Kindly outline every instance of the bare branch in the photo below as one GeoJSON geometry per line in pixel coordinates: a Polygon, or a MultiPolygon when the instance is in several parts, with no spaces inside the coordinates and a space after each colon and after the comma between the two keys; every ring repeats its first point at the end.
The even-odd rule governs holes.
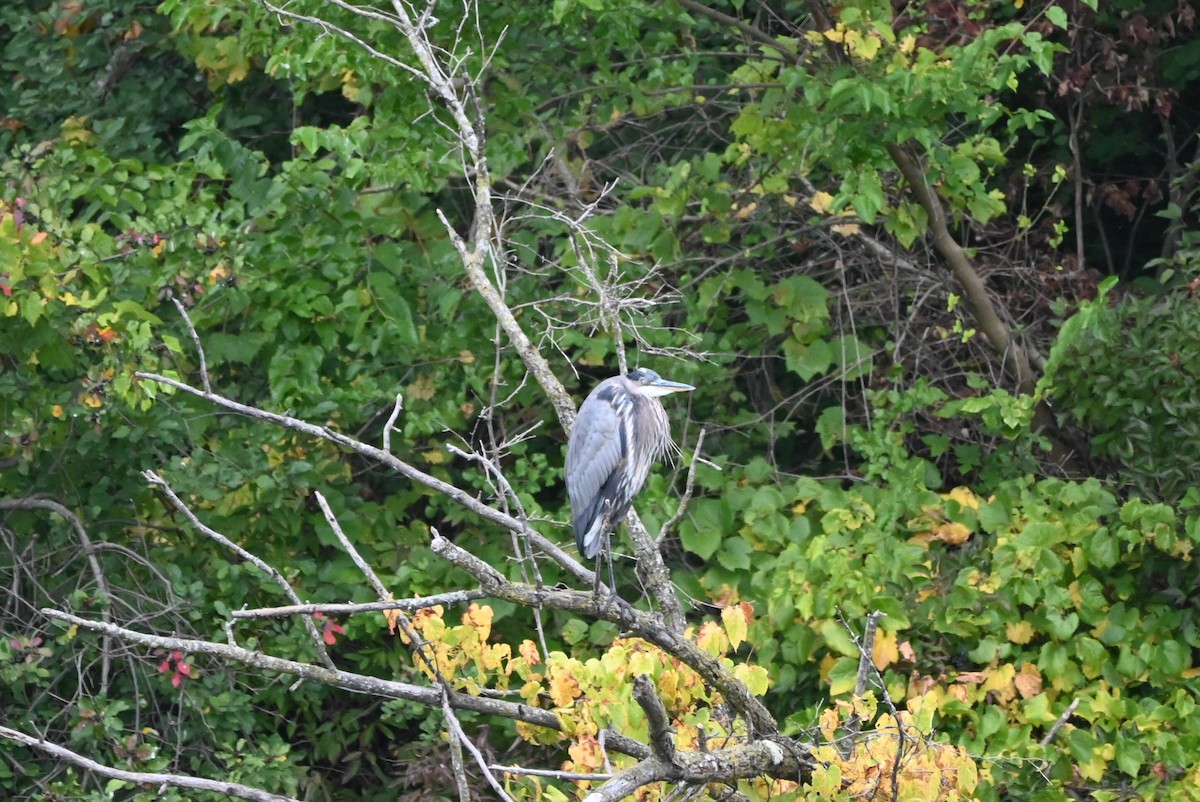
{"type": "Polygon", "coordinates": [[[142,772],[130,771],[105,765],[58,745],[0,725],[0,737],[20,743],[45,753],[53,757],[104,777],[147,786],[186,788],[254,802],[300,802],[294,798],[275,794],[233,782],[213,780],[176,774],[142,772]]]}
{"type": "Polygon", "coordinates": [[[1041,747],[1047,747],[1053,740],[1057,734],[1074,713],[1081,701],[1077,696],[1066,708],[1040,742],[1041,747]]]}
{"type": "Polygon", "coordinates": [[[326,615],[352,615],[362,613],[401,610],[405,612],[412,612],[440,605],[453,605],[486,598],[487,594],[480,589],[451,591],[426,597],[381,601],[366,603],[331,603],[327,604],[315,603],[251,609],[236,610],[231,613],[233,619],[267,619],[319,613],[326,615]]]}
{"type": "MultiPolygon", "coordinates": [[[[195,654],[205,654],[263,670],[290,675],[357,693],[392,699],[402,699],[440,708],[443,690],[395,681],[273,657],[264,653],[210,641],[153,635],[102,622],[94,621],[53,609],[43,608],[40,612],[50,618],[76,625],[83,629],[109,635],[115,639],[148,647],[195,654]]],[[[499,716],[561,731],[561,725],[556,715],[551,711],[487,697],[449,691],[449,702],[452,708],[499,716]]],[[[640,759],[650,757],[650,747],[620,733],[605,731],[604,736],[615,751],[640,759]]]]}
{"type": "MultiPolygon", "coordinates": [[[[466,748],[482,771],[484,776],[498,797],[506,802],[515,802],[507,793],[492,772],[488,763],[477,747],[468,738],[449,703],[449,690],[443,684],[443,707],[444,717],[451,735],[452,755],[453,747],[456,743],[466,748]]],[[[469,793],[463,794],[466,790],[465,775],[465,770],[462,766],[461,752],[457,757],[456,776],[462,776],[459,781],[460,795],[469,800],[469,793]]]]}
{"type": "Polygon", "coordinates": [[[403,394],[397,394],[393,408],[384,428],[383,441],[383,447],[384,451],[391,452],[391,436],[396,422],[403,407],[403,394]]]}
{"type": "Polygon", "coordinates": [[[987,291],[985,284],[963,249],[950,232],[942,202],[927,184],[926,175],[909,149],[901,145],[889,144],[886,149],[927,215],[929,231],[934,247],[940,254],[963,289],[965,300],[980,328],[1016,383],[1021,393],[1028,394],[1033,393],[1036,377],[1032,371],[1028,355],[1001,318],[987,291]]]}
{"type": "Polygon", "coordinates": [[[498,765],[494,764],[489,767],[494,771],[511,774],[544,777],[569,781],[599,781],[608,779],[612,776],[607,774],[576,772],[546,769],[537,769],[514,766],[498,765]]]}
{"type": "Polygon", "coordinates": [[[184,321],[197,351],[200,367],[200,374],[204,391],[211,393],[211,385],[207,367],[206,358],[200,338],[182,302],[172,294],[171,299],[184,321]]]}
{"type": "MultiPolygon", "coordinates": [[[[25,498],[21,499],[0,499],[0,510],[43,510],[53,512],[66,520],[74,530],[87,561],[98,590],[105,598],[106,602],[113,598],[104,573],[96,554],[96,549],[79,517],[64,505],[49,499],[25,498]]],[[[100,693],[107,693],[111,668],[111,640],[106,636],[102,641],[100,693]]],[[[101,616],[106,623],[111,623],[111,614],[110,605],[106,603],[101,605],[101,616]]]]}
{"type": "Polygon", "coordinates": [[[877,631],[879,619],[885,615],[882,611],[873,611],[867,615],[860,651],[860,659],[854,692],[855,696],[860,696],[865,692],[869,676],[874,667],[873,656],[873,646],[877,631]]]}
{"type": "Polygon", "coordinates": [[[516,519],[485,504],[461,489],[417,469],[388,452],[331,429],[288,416],[270,412],[234,401],[214,392],[206,392],[180,381],[153,373],[136,372],[137,378],[156,382],[199,397],[226,409],[252,418],[265,421],[333,443],[377,462],[457,503],[484,519],[510,530],[527,535],[538,547],[546,552],[576,579],[590,586],[594,574],[575,560],[562,549],[516,519]]]}
{"type": "Polygon", "coordinates": [[[662,543],[671,530],[684,516],[694,491],[696,470],[698,462],[703,462],[719,470],[716,466],[701,457],[703,443],[706,436],[706,430],[701,427],[695,446],[687,474],[684,493],[681,497],[675,513],[661,526],[655,543],[660,547],[662,543]]]}
{"type": "Polygon", "coordinates": [[[326,520],[344,548],[375,590],[380,602],[385,602],[391,600],[392,596],[375,572],[363,558],[345,534],[333,513],[324,495],[318,491],[314,491],[319,505],[326,520]]]}
{"type": "Polygon", "coordinates": [[[363,40],[353,34],[318,17],[303,15],[288,11],[273,4],[268,0],[263,0],[263,5],[270,11],[284,18],[313,25],[329,33],[336,35],[354,43],[374,57],[399,69],[414,77],[422,79],[425,77],[420,72],[409,65],[372,47],[363,40]]]}
{"type": "Polygon", "coordinates": [[[634,680],[632,696],[646,714],[650,745],[655,757],[662,762],[672,765],[677,765],[675,745],[672,737],[674,733],[666,710],[654,687],[652,680],[645,674],[639,674],[634,680]]]}
{"type": "MultiPolygon", "coordinates": [[[[185,516],[195,529],[256,567],[281,588],[285,596],[297,605],[303,604],[286,579],[273,567],[227,537],[204,524],[176,494],[166,481],[152,471],[143,471],[143,477],[163,492],[178,511],[185,516]]],[[[304,617],[302,621],[323,664],[332,669],[334,665],[326,650],[324,642],[311,617],[304,617]]]]}

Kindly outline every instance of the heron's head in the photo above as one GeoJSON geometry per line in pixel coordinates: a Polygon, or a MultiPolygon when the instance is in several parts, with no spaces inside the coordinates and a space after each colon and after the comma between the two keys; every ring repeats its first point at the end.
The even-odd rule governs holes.
{"type": "Polygon", "coordinates": [[[693,391],[694,387],[690,385],[666,380],[654,371],[646,368],[638,368],[628,373],[626,377],[631,385],[631,393],[653,397],[660,397],[676,392],[693,391]]]}

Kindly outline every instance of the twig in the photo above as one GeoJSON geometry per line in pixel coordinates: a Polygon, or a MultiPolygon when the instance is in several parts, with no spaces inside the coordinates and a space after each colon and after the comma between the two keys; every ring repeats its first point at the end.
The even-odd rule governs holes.
{"type": "Polygon", "coordinates": [[[176,774],[157,773],[130,771],[101,764],[64,747],[0,725],[0,737],[17,742],[107,778],[128,782],[137,785],[184,788],[256,802],[300,802],[294,798],[275,794],[241,784],[176,774]]]}
{"type": "MultiPolygon", "coordinates": [[[[456,741],[466,748],[482,771],[483,775],[499,798],[507,802],[514,802],[511,796],[507,794],[491,770],[489,765],[477,747],[467,737],[449,703],[449,691],[448,686],[443,685],[443,710],[447,726],[452,735],[452,744],[456,741]]],[[[460,784],[460,794],[466,789],[465,780],[465,769],[461,765],[461,752],[458,757],[462,774],[462,780],[460,784]]],[[[467,791],[466,800],[470,798],[469,791],[467,791]]]]}
{"type": "Polygon", "coordinates": [[[318,491],[314,491],[317,501],[326,520],[344,548],[357,566],[371,584],[381,602],[391,601],[392,596],[375,572],[363,558],[345,534],[333,513],[324,495],[318,491]]]}
{"type": "Polygon", "coordinates": [[[687,507],[690,502],[694,489],[697,464],[702,461],[710,465],[707,461],[701,459],[702,448],[707,431],[701,427],[695,446],[692,459],[689,465],[684,492],[680,499],[676,512],[661,526],[656,541],[656,545],[660,546],[670,531],[683,517],[686,513],[687,507]]]}
{"type": "Polygon", "coordinates": [[[134,374],[137,378],[156,382],[202,398],[216,405],[251,418],[262,420],[333,443],[377,462],[457,503],[482,518],[510,530],[527,534],[539,548],[543,550],[579,581],[590,586],[594,575],[562,549],[514,518],[490,507],[459,488],[417,469],[383,449],[374,447],[342,433],[295,418],[239,403],[213,392],[206,392],[180,381],[157,374],[138,371],[134,374]]]}
{"type": "MultiPolygon", "coordinates": [[[[873,611],[867,615],[862,641],[859,647],[860,659],[853,693],[855,697],[860,697],[865,693],[872,670],[875,668],[873,660],[873,646],[877,631],[878,620],[885,615],[882,611],[873,611]]],[[[845,728],[851,735],[857,735],[860,731],[860,719],[856,711],[847,721],[845,728]]]]}
{"type": "Polygon", "coordinates": [[[391,452],[391,437],[395,423],[403,407],[403,394],[397,394],[393,408],[384,428],[383,439],[383,447],[384,451],[391,452]]]}
{"type": "MultiPolygon", "coordinates": [[[[441,689],[390,680],[279,658],[260,652],[210,641],[149,634],[102,622],[83,618],[58,610],[46,608],[40,611],[46,616],[87,630],[109,635],[118,640],[148,647],[195,654],[204,654],[270,672],[280,673],[354,692],[391,699],[402,699],[438,708],[441,704],[441,689]]],[[[554,712],[521,704],[462,693],[452,693],[450,699],[452,707],[490,715],[495,715],[557,730],[562,728],[554,712]]],[[[635,740],[618,740],[617,751],[624,751],[621,747],[635,740]]],[[[640,749],[634,748],[635,756],[649,753],[644,746],[640,749]]]]}
{"type": "MultiPolygon", "coordinates": [[[[55,513],[66,520],[72,527],[87,561],[97,588],[104,598],[100,608],[101,616],[106,623],[112,623],[110,604],[113,597],[96,553],[96,549],[79,517],[59,502],[48,499],[23,498],[21,499],[0,499],[0,510],[43,510],[55,513]]],[[[111,641],[107,635],[102,640],[100,693],[107,693],[111,667],[111,641]]]]}
{"type": "Polygon", "coordinates": [[[413,612],[439,605],[454,605],[484,598],[488,595],[480,589],[453,591],[426,597],[381,601],[366,603],[316,603],[249,609],[231,611],[231,617],[237,619],[267,619],[319,613],[327,615],[352,615],[362,613],[398,610],[413,612]]]}
{"type": "Polygon", "coordinates": [[[184,321],[197,351],[200,364],[200,375],[205,392],[211,393],[211,385],[205,355],[200,338],[182,302],[172,294],[171,299],[184,321]]]}
{"type": "MultiPolygon", "coordinates": [[[[297,605],[303,604],[286,579],[273,567],[227,537],[204,524],[176,494],[167,482],[153,471],[147,470],[142,475],[152,485],[159,488],[167,497],[175,508],[186,517],[195,529],[256,567],[281,588],[285,596],[297,605]]],[[[328,668],[333,669],[334,665],[325,648],[324,642],[311,617],[304,617],[302,621],[322,663],[328,668]]]]}
{"type": "Polygon", "coordinates": [[[520,766],[509,766],[494,764],[488,767],[494,771],[517,775],[525,775],[543,777],[568,781],[602,781],[610,778],[611,774],[560,771],[560,770],[525,768],[520,766]]]}
{"type": "MultiPolygon", "coordinates": [[[[859,675],[856,679],[856,692],[861,681],[865,691],[865,675],[870,672],[874,673],[876,682],[880,690],[882,700],[895,721],[898,744],[892,768],[891,781],[892,799],[899,799],[899,771],[901,762],[907,750],[907,743],[912,740],[907,733],[899,712],[891,697],[881,672],[875,667],[871,654],[878,618],[884,615],[881,610],[869,613],[863,639],[861,641],[838,610],[838,618],[849,634],[860,655],[859,675]],[[870,650],[865,646],[868,633],[871,639],[870,650]]],[[[857,718],[852,716],[847,728],[853,727],[852,732],[857,732],[857,718]]]]}
{"type": "MultiPolygon", "coordinates": [[[[397,611],[397,620],[403,632],[414,645],[414,652],[428,667],[441,689],[441,706],[450,736],[450,747],[453,770],[461,800],[469,802],[471,796],[460,749],[465,748],[471,753],[495,792],[506,802],[514,802],[488,770],[487,763],[463,730],[450,704],[451,685],[441,671],[435,656],[431,655],[428,645],[402,613],[397,611]]],[[[391,600],[391,595],[376,573],[362,557],[341,528],[323,494],[316,492],[317,501],[327,521],[342,545],[371,584],[381,602],[391,600]]]]}
{"type": "MultiPolygon", "coordinates": [[[[451,766],[459,796],[460,802],[471,802],[471,796],[470,787],[462,754],[462,743],[467,740],[461,733],[461,727],[451,725],[458,725],[458,721],[449,706],[447,694],[443,693],[443,713],[449,735],[449,747],[451,758],[451,766]]],[[[491,778],[490,774],[485,768],[485,775],[491,778]]]]}
{"type": "Polygon", "coordinates": [[[869,673],[874,669],[873,652],[874,641],[876,636],[879,618],[886,616],[884,612],[876,610],[867,615],[860,651],[860,659],[854,692],[854,696],[860,696],[865,692],[869,673]]]}
{"type": "Polygon", "coordinates": [[[1077,697],[1072,701],[1055,722],[1051,728],[1040,742],[1040,746],[1047,747],[1053,740],[1061,729],[1074,713],[1082,700],[1077,697]]]}

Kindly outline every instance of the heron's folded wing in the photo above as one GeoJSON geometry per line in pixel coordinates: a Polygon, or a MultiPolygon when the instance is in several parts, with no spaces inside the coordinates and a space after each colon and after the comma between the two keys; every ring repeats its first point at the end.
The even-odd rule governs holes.
{"type": "Polygon", "coordinates": [[[622,426],[614,407],[606,401],[592,396],[585,402],[575,423],[569,441],[565,467],[566,481],[574,519],[578,525],[582,515],[590,521],[598,510],[596,504],[601,489],[621,463],[627,447],[627,433],[622,426]]]}

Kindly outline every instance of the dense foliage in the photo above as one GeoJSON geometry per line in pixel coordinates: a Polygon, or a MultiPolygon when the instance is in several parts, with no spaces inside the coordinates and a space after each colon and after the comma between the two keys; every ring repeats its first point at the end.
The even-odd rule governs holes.
{"type": "MultiPolygon", "coordinates": [[[[794,734],[810,733],[823,766],[807,787],[746,783],[744,793],[821,799],[869,797],[909,732],[902,787],[916,799],[1186,798],[1200,781],[1200,589],[1192,554],[1200,540],[1200,498],[1190,484],[1197,459],[1197,216],[1200,41],[1188,3],[767,2],[500,1],[471,8],[437,2],[429,21],[487,128],[505,301],[576,398],[617,369],[619,352],[701,390],[669,410],[686,456],[707,430],[693,499],[665,550],[698,646],[730,668],[794,734]],[[871,654],[880,687],[856,690],[862,622],[882,611],[871,654]],[[1050,357],[1033,393],[1009,360],[1016,350],[1050,357]],[[987,292],[973,296],[952,266],[956,248],[987,292]],[[1000,347],[985,314],[991,308],[1012,346],[1000,347]],[[853,750],[829,746],[861,728],[869,731],[853,750]]],[[[326,30],[249,3],[30,0],[0,8],[3,189],[0,208],[0,722],[114,767],[220,778],[306,799],[436,799],[453,795],[439,718],[417,703],[380,700],[198,656],[131,645],[52,623],[41,608],[224,643],[231,610],[286,603],[278,583],[201,532],[142,473],[157,471],[201,521],[270,565],[306,601],[371,601],[376,595],[327,526],[314,498],[320,492],[359,551],[396,597],[426,596],[470,584],[430,549],[430,528],[517,578],[512,541],[450,499],[345,450],[134,377],[141,370],[200,384],[199,339],[214,391],[378,444],[401,395],[391,450],[429,474],[504,506],[495,477],[447,449],[477,450],[502,470],[526,518],[555,542],[568,543],[560,432],[550,406],[469,282],[445,223],[462,234],[474,224],[473,190],[446,109],[404,70],[333,32],[341,28],[401,62],[413,57],[392,25],[319,0],[287,6],[326,21],[326,30]]],[[[561,733],[478,713],[461,717],[489,759],[598,771],[600,727],[646,737],[628,678],[643,670],[667,699],[682,747],[742,733],[693,670],[606,623],[485,600],[418,620],[458,689],[502,689],[561,716],[561,733]]],[[[206,799],[202,793],[110,781],[0,738],[0,795],[15,799],[206,799]]],[[[416,683],[429,671],[375,614],[312,623],[340,667],[416,683]]],[[[320,659],[302,623],[287,619],[236,624],[240,645],[300,660],[320,659]]],[[[674,514],[687,461],[655,472],[636,506],[653,529],[674,514]]],[[[507,789],[526,798],[563,798],[573,784],[524,778],[507,789]]],[[[632,570],[617,560],[621,590],[639,596],[632,570]]]]}

